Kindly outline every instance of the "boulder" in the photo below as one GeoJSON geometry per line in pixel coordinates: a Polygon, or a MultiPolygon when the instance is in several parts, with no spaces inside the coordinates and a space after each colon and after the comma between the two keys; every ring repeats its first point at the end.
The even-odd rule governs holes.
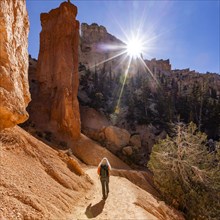
{"type": "Polygon", "coordinates": [[[131,156],[133,154],[133,150],[131,146],[127,146],[122,149],[122,153],[127,156],[131,156]]]}
{"type": "Polygon", "coordinates": [[[130,144],[138,148],[141,148],[141,139],[140,135],[132,135],[130,139],[130,144]]]}
{"type": "Polygon", "coordinates": [[[35,121],[44,128],[47,127],[47,130],[54,130],[73,139],[77,140],[80,135],[81,127],[80,123],[79,106],[77,97],[79,80],[78,77],[78,58],[79,36],[79,23],[76,19],[77,11],[77,7],[72,4],[67,2],[62,2],[60,7],[52,10],[48,13],[41,13],[41,20],[42,30],[40,34],[40,50],[37,65],[36,79],[37,81],[37,89],[32,93],[33,101],[30,107],[31,120],[35,121]]]}
{"type": "Polygon", "coordinates": [[[30,97],[28,81],[28,50],[27,52],[28,42],[29,24],[28,17],[25,0],[1,0],[0,3],[0,130],[7,128],[12,127],[27,120],[28,118],[28,114],[26,110],[27,105],[30,101],[30,97]]]}
{"type": "Polygon", "coordinates": [[[119,148],[126,146],[129,142],[130,138],[130,134],[127,130],[119,128],[115,126],[109,126],[104,129],[106,140],[113,144],[119,148]]]}
{"type": "Polygon", "coordinates": [[[104,114],[99,112],[96,110],[95,109],[84,106],[82,106],[81,105],[80,110],[81,121],[82,129],[84,129],[101,130],[102,128],[110,125],[110,123],[104,114]]]}

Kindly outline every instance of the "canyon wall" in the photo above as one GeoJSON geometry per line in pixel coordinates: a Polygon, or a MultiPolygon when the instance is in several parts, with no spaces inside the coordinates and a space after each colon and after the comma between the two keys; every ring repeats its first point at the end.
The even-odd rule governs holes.
{"type": "Polygon", "coordinates": [[[64,2],[59,6],[61,7],[52,10],[48,13],[41,13],[41,20],[42,30],[40,34],[40,49],[37,66],[36,78],[32,83],[38,82],[33,93],[33,101],[29,111],[33,113],[32,118],[43,127],[48,127],[66,135],[74,139],[78,138],[80,134],[80,123],[79,106],[77,97],[79,80],[78,79],[78,58],[79,36],[79,23],[76,19],[77,11],[77,7],[70,3],[64,2]]]}
{"type": "Polygon", "coordinates": [[[26,108],[30,100],[30,97],[27,71],[28,73],[28,53],[27,49],[28,43],[29,23],[25,0],[1,0],[0,3],[0,130],[5,128],[12,127],[27,120],[28,118],[28,114],[26,108]]]}

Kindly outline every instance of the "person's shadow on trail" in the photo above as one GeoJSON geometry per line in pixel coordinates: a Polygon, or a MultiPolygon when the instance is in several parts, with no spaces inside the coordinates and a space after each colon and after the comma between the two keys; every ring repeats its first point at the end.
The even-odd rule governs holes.
{"type": "Polygon", "coordinates": [[[105,200],[101,200],[101,201],[92,206],[91,202],[88,207],[87,205],[87,207],[85,213],[88,218],[93,218],[98,216],[103,210],[105,204],[105,200]]]}

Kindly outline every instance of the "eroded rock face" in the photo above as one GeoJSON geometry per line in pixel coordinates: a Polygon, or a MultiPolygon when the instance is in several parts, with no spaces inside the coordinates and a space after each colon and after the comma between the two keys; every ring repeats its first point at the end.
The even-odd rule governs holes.
{"type": "Polygon", "coordinates": [[[33,119],[38,122],[58,131],[74,139],[78,138],[80,134],[80,122],[79,107],[77,98],[78,86],[79,82],[78,77],[78,56],[79,34],[79,23],[76,19],[77,9],[72,3],[63,2],[59,8],[52,10],[48,13],[41,13],[41,20],[42,30],[40,34],[40,52],[38,58],[36,80],[37,85],[33,95],[33,103],[30,110],[33,114],[33,119]]]}
{"type": "Polygon", "coordinates": [[[29,88],[28,81],[27,73],[28,69],[28,54],[27,50],[28,42],[29,25],[28,16],[26,8],[26,4],[25,0],[1,0],[0,3],[0,130],[7,128],[26,121],[28,117],[28,113],[26,112],[26,108],[30,100],[29,88]]]}

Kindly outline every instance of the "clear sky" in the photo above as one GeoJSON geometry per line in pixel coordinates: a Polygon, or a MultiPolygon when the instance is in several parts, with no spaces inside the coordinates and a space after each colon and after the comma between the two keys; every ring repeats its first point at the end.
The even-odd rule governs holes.
{"type": "MultiPolygon", "coordinates": [[[[78,13],[77,18],[81,23],[85,22],[89,24],[94,23],[105,26],[109,33],[124,41],[126,35],[135,34],[139,31],[144,38],[148,40],[147,49],[144,54],[144,58],[149,59],[155,58],[158,59],[170,59],[173,69],[180,69],[189,68],[197,71],[201,73],[210,72],[220,73],[220,0],[199,0],[183,1],[177,0],[163,1],[156,0],[152,1],[146,0],[126,0],[122,1],[100,0],[72,0],[70,1],[78,7],[78,13]]],[[[40,13],[44,12],[48,12],[52,9],[58,7],[63,0],[27,0],[27,6],[30,22],[29,47],[29,53],[37,59],[39,50],[39,34],[41,30],[40,19],[40,13]]]]}

